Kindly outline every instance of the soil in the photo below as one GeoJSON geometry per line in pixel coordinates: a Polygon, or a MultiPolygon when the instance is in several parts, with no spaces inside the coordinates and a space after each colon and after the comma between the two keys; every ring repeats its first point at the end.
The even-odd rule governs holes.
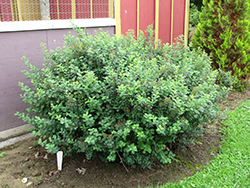
{"type": "MultiPolygon", "coordinates": [[[[220,130],[220,125],[221,117],[214,121],[204,125],[205,130],[202,137],[197,137],[196,141],[188,147],[186,151],[180,150],[175,151],[176,156],[172,163],[165,165],[155,162],[151,169],[133,168],[128,167],[129,173],[125,170],[122,164],[118,163],[112,163],[106,164],[97,159],[91,161],[87,161],[83,154],[78,154],[71,157],[63,157],[63,167],[62,171],[57,171],[57,163],[55,154],[47,153],[45,149],[37,145],[38,138],[32,138],[22,141],[10,146],[0,149],[0,187],[4,188],[9,187],[13,188],[30,187],[52,188],[57,187],[72,187],[91,188],[100,187],[104,188],[117,187],[141,187],[162,185],[167,182],[177,182],[182,179],[190,176],[201,170],[216,156],[219,151],[219,147],[221,135],[220,130]],[[27,182],[23,184],[22,179],[27,177],[27,182]]],[[[249,89],[242,93],[231,92],[226,100],[218,104],[221,113],[225,109],[232,110],[242,102],[250,99],[250,91],[249,89]]]]}

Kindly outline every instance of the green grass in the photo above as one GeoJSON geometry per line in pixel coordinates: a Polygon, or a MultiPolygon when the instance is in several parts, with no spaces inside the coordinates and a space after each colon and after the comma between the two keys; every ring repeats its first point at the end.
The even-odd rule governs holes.
{"type": "Polygon", "coordinates": [[[233,111],[229,112],[227,120],[222,123],[222,128],[223,136],[220,149],[220,152],[215,159],[210,162],[212,163],[205,167],[203,171],[199,172],[192,176],[183,180],[178,183],[168,183],[160,188],[169,188],[182,187],[180,188],[191,187],[199,188],[204,187],[215,187],[213,188],[222,187],[250,187],[250,101],[246,101],[233,111]]]}

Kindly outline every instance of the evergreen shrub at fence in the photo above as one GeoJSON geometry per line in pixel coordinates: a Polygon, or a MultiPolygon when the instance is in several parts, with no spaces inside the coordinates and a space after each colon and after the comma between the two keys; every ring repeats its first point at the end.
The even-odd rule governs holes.
{"type": "Polygon", "coordinates": [[[215,103],[223,99],[227,94],[229,87],[216,84],[217,72],[211,70],[209,57],[204,53],[192,51],[184,46],[182,39],[173,46],[166,45],[162,48],[160,43],[155,44],[153,37],[154,33],[151,26],[147,31],[147,36],[141,33],[136,40],[132,31],[127,36],[115,37],[110,38],[108,34],[103,32],[94,36],[88,36],[86,32],[80,29],[76,29],[77,39],[70,35],[65,38],[65,45],[63,49],[59,48],[55,51],[48,52],[44,46],[45,65],[41,71],[26,60],[26,66],[31,70],[23,72],[33,84],[33,88],[20,84],[25,93],[21,96],[26,103],[30,103],[33,106],[27,109],[28,113],[17,113],[24,121],[34,126],[33,134],[40,137],[39,144],[46,148],[48,152],[55,153],[61,150],[66,154],[70,155],[75,152],[84,152],[88,160],[97,156],[106,162],[110,161],[120,161],[128,165],[134,166],[138,164],[144,168],[150,166],[155,159],[163,163],[169,163],[174,156],[172,146],[184,146],[192,141],[195,135],[201,132],[201,124],[216,117],[215,103]],[[38,116],[30,116],[33,111],[38,116]]]}
{"type": "Polygon", "coordinates": [[[229,71],[235,76],[236,80],[234,87],[240,90],[244,90],[247,84],[247,80],[250,74],[250,5],[248,0],[229,0],[225,1],[219,0],[204,0],[203,2],[204,6],[200,15],[200,22],[197,26],[197,29],[195,33],[192,41],[195,48],[201,48],[205,51],[210,55],[213,62],[213,68],[218,69],[225,71],[229,71]]]}

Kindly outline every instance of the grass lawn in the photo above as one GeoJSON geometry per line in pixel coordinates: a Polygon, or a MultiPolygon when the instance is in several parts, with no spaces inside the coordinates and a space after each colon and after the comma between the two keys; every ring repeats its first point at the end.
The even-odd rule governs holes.
{"type": "Polygon", "coordinates": [[[244,102],[238,107],[234,111],[229,112],[227,120],[223,122],[221,127],[223,135],[221,143],[220,152],[215,159],[212,160],[210,164],[205,167],[203,171],[199,172],[192,176],[183,180],[178,183],[168,183],[161,187],[163,188],[168,187],[182,187],[180,188],[190,187],[250,187],[250,100],[244,102]]]}

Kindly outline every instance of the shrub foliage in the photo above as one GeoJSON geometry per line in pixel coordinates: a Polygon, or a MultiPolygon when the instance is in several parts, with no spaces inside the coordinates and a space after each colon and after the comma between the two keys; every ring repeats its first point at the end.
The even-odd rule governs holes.
{"type": "Polygon", "coordinates": [[[190,5],[189,20],[189,25],[192,27],[194,27],[200,22],[199,17],[199,16],[201,12],[198,8],[194,3],[191,3],[190,5]]]}
{"type": "Polygon", "coordinates": [[[249,74],[250,66],[250,28],[249,13],[250,11],[249,6],[249,2],[246,0],[203,0],[204,7],[200,16],[200,22],[197,26],[197,29],[194,35],[193,41],[193,45],[196,49],[200,47],[203,49],[211,56],[213,63],[213,68],[220,69],[226,71],[231,71],[233,76],[235,76],[237,81],[235,86],[239,89],[243,91],[246,78],[248,78],[249,74]]]}
{"type": "Polygon", "coordinates": [[[202,11],[201,10],[203,6],[203,1],[201,0],[190,0],[190,3],[195,5],[198,9],[198,11],[202,11]]]}
{"type": "Polygon", "coordinates": [[[88,36],[85,31],[75,28],[77,34],[76,38],[70,35],[65,38],[65,47],[50,52],[43,47],[45,60],[44,68],[40,70],[25,59],[26,65],[31,71],[23,71],[33,84],[33,88],[20,84],[25,93],[21,96],[25,102],[31,104],[27,114],[16,112],[24,121],[34,126],[33,134],[40,137],[39,142],[48,152],[55,153],[61,150],[66,154],[70,155],[75,152],[84,152],[88,160],[97,156],[106,162],[117,160],[129,165],[134,166],[138,164],[144,168],[150,166],[155,159],[163,163],[169,163],[174,156],[172,145],[186,146],[201,130],[200,124],[216,117],[215,103],[225,97],[229,89],[225,85],[216,85],[217,72],[210,69],[210,60],[205,53],[195,52],[186,47],[181,40],[173,46],[168,45],[162,46],[160,42],[156,44],[153,38],[154,31],[149,27],[145,36],[142,31],[136,40],[133,32],[128,33],[127,36],[115,37],[110,38],[108,34],[104,32],[97,33],[93,36],[88,36]],[[38,115],[31,116],[32,111],[38,115]]]}

